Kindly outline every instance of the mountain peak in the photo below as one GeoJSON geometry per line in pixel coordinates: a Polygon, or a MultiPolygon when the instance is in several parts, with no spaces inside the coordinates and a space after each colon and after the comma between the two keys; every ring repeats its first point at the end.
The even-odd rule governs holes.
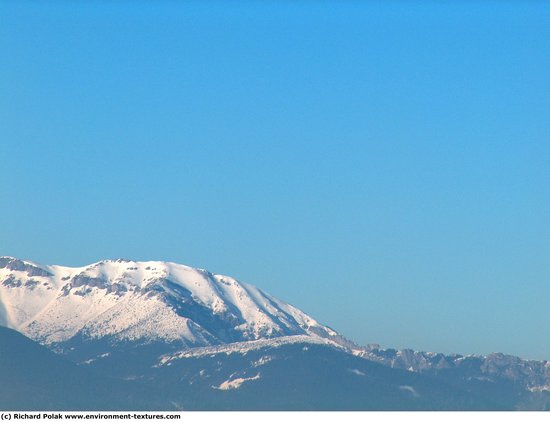
{"type": "Polygon", "coordinates": [[[97,262],[96,264],[111,263],[133,263],[138,261],[136,261],[124,258],[117,258],[115,259],[104,259],[97,262]]]}
{"type": "Polygon", "coordinates": [[[9,272],[0,272],[0,307],[4,309],[8,320],[5,324],[15,327],[28,336],[45,344],[65,344],[77,338],[92,341],[99,339],[140,343],[173,342],[190,346],[209,346],[232,342],[265,339],[296,335],[325,338],[331,341],[345,340],[335,332],[294,307],[249,284],[243,283],[231,277],[211,273],[205,270],[174,263],[158,261],[133,261],[125,259],[103,260],[85,267],[41,266],[9,258],[0,262],[9,272]]]}
{"type": "Polygon", "coordinates": [[[25,261],[12,257],[6,256],[2,256],[0,259],[0,269],[8,269],[6,270],[25,272],[31,276],[51,276],[52,274],[43,267],[39,265],[29,261],[25,261]]]}

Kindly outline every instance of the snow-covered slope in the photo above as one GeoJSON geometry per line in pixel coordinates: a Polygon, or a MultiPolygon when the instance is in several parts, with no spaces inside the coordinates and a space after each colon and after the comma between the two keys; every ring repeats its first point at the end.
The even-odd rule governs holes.
{"type": "Polygon", "coordinates": [[[107,260],[79,268],[42,265],[9,257],[0,257],[0,324],[17,330],[31,338],[50,346],[64,343],[76,338],[93,341],[107,338],[119,342],[138,342],[144,344],[156,342],[176,342],[186,347],[209,346],[236,342],[298,335],[317,339],[321,338],[343,344],[347,341],[333,331],[294,307],[267,294],[255,287],[226,276],[213,274],[207,271],[173,263],[152,261],[148,262],[137,262],[125,260],[107,260]]]}

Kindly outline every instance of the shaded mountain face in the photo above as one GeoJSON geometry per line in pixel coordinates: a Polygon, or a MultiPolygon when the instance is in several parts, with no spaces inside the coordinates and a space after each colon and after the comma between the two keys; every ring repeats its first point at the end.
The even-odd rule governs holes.
{"type": "Polygon", "coordinates": [[[0,257],[0,325],[14,328],[37,343],[6,329],[0,330],[0,372],[8,374],[1,379],[0,408],[25,410],[38,409],[127,409],[352,410],[450,409],[475,410],[548,409],[550,401],[550,366],[547,362],[529,361],[504,355],[464,356],[358,346],[294,307],[254,287],[229,277],[177,264],[161,262],[105,261],[79,268],[42,265],[9,257],[0,257]],[[83,379],[87,388],[79,388],[83,379]]]}
{"type": "MultiPolygon", "coordinates": [[[[275,345],[259,344],[257,348],[243,347],[198,350],[166,356],[142,371],[171,401],[181,408],[199,410],[380,410],[429,409],[433,410],[470,409],[513,409],[512,401],[505,400],[512,394],[516,400],[519,389],[486,391],[484,396],[472,395],[464,385],[457,387],[430,377],[406,371],[394,369],[357,357],[331,346],[298,342],[275,345]]],[[[112,365],[103,361],[107,367],[112,365]]]]}
{"type": "Polygon", "coordinates": [[[140,409],[147,410],[156,405],[157,401],[155,393],[136,383],[132,384],[118,379],[99,375],[96,371],[75,364],[11,329],[0,326],[0,410],[109,410],[140,409]]]}
{"type": "Polygon", "coordinates": [[[512,383],[498,383],[457,379],[416,373],[388,367],[353,355],[333,346],[304,342],[305,339],[248,342],[222,346],[195,348],[159,356],[153,344],[126,350],[118,349],[77,365],[11,330],[0,328],[0,366],[2,373],[0,384],[0,410],[125,410],[129,409],[160,410],[465,410],[489,410],[544,409],[548,402],[512,383]]]}

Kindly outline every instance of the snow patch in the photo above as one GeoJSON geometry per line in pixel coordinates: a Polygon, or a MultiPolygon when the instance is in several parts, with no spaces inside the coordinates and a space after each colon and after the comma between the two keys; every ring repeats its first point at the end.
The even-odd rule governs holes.
{"type": "Polygon", "coordinates": [[[167,365],[179,359],[207,356],[214,357],[215,355],[223,353],[227,355],[234,353],[246,354],[247,352],[264,348],[276,348],[291,344],[298,344],[302,343],[327,345],[332,347],[343,348],[334,342],[327,339],[324,339],[303,335],[279,337],[271,339],[266,339],[232,343],[216,346],[199,347],[188,349],[178,352],[165,355],[161,357],[158,366],[167,365]]]}
{"type": "Polygon", "coordinates": [[[415,397],[420,397],[420,396],[417,392],[412,386],[406,385],[401,385],[403,386],[399,386],[399,389],[403,391],[406,391],[410,393],[415,397]]]}
{"type": "Polygon", "coordinates": [[[236,378],[232,380],[227,380],[222,383],[217,387],[213,386],[212,388],[222,390],[226,390],[237,389],[241,387],[243,383],[260,379],[260,375],[259,372],[256,376],[248,378],[236,378]]]}
{"type": "Polygon", "coordinates": [[[265,356],[263,356],[259,359],[251,363],[253,367],[258,367],[266,364],[270,362],[274,359],[273,356],[267,355],[265,356]]]}
{"type": "Polygon", "coordinates": [[[550,392],[550,385],[543,385],[541,386],[536,386],[528,387],[528,390],[532,392],[550,392]]]}

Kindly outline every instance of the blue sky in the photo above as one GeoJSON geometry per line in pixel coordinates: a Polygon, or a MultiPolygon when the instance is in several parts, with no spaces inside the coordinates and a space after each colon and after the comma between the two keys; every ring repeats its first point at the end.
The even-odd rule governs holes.
{"type": "Polygon", "coordinates": [[[0,253],[45,263],[80,265],[106,258],[157,259],[175,261],[231,275],[255,285],[295,305],[359,343],[463,353],[507,352],[527,357],[550,359],[550,196],[550,4],[543,2],[336,2],[225,2],[5,1],[0,4],[0,144],[1,150],[0,253]]]}

